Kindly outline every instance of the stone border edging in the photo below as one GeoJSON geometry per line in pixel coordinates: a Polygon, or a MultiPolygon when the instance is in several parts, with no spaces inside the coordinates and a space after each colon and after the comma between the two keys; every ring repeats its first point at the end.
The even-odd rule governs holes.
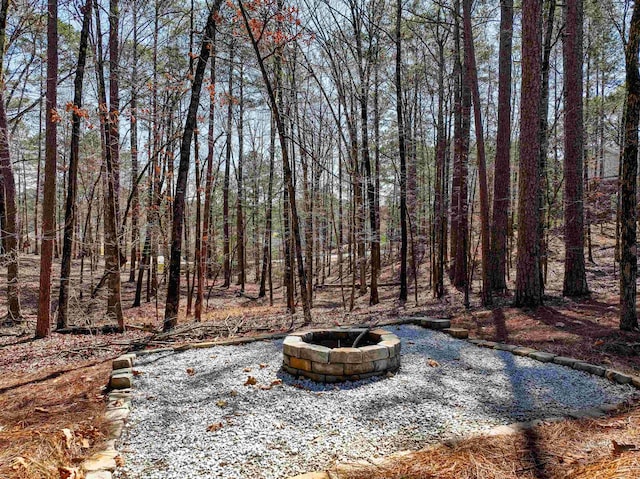
{"type": "MultiPolygon", "coordinates": [[[[468,338],[469,330],[462,328],[451,328],[451,320],[423,317],[414,317],[410,318],[402,318],[390,324],[415,324],[428,329],[437,330],[480,347],[509,352],[515,355],[526,357],[545,363],[550,362],[601,377],[622,385],[629,384],[640,390],[640,376],[631,376],[612,369],[586,362],[578,359],[556,355],[552,353],[536,350],[531,348],[479,339],[468,338]]],[[[627,400],[617,404],[607,404],[597,407],[569,411],[565,417],[552,417],[497,426],[485,431],[454,439],[442,441],[438,444],[454,445],[462,441],[478,437],[486,437],[516,434],[539,426],[545,423],[557,422],[570,419],[591,419],[605,416],[626,406],[627,400]]],[[[340,469],[355,469],[359,467],[376,465],[381,466],[393,462],[395,458],[413,455],[421,451],[399,451],[383,458],[353,463],[338,464],[330,470],[307,473],[290,477],[287,479],[340,479],[340,469]]]]}
{"type": "Polygon", "coordinates": [[[108,434],[105,444],[107,448],[100,452],[95,453],[87,459],[82,462],[81,467],[85,472],[85,479],[112,479],[112,473],[118,465],[117,459],[120,454],[116,447],[116,441],[121,437],[125,423],[130,413],[134,372],[133,367],[137,354],[123,354],[112,361],[112,371],[110,376],[109,385],[111,391],[108,395],[105,417],[109,423],[108,434]]]}

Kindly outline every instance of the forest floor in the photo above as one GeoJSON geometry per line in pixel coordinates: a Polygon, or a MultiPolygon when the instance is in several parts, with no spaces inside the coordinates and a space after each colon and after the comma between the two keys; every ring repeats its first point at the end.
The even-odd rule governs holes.
{"type": "MultiPolygon", "coordinates": [[[[123,273],[123,306],[128,331],[123,334],[53,334],[47,339],[33,340],[38,294],[38,256],[26,255],[21,258],[22,303],[26,322],[14,327],[0,327],[0,478],[50,478],[69,477],[64,468],[73,468],[99,447],[106,431],[101,417],[105,406],[104,395],[111,359],[130,349],[161,347],[199,341],[286,331],[302,326],[301,314],[289,315],[282,306],[282,288],[274,289],[274,305],[270,307],[268,297],[257,299],[257,285],[249,283],[242,295],[236,285],[224,290],[217,285],[208,290],[202,324],[195,323],[183,313],[177,329],[172,335],[161,335],[165,285],[160,286],[160,298],[131,309],[135,287],[123,273]]],[[[614,270],[612,230],[594,236],[594,261],[587,266],[591,297],[580,301],[562,298],[562,247],[554,244],[550,249],[545,305],[531,310],[512,308],[510,295],[496,297],[493,308],[481,308],[477,294],[472,295],[471,308],[465,311],[462,292],[449,287],[443,300],[432,299],[428,283],[428,272],[421,271],[417,305],[411,290],[409,301],[403,305],[397,301],[397,286],[380,288],[380,303],[370,308],[367,295],[355,295],[353,311],[349,311],[350,277],[342,290],[334,275],[326,281],[335,285],[314,290],[313,326],[368,323],[414,315],[451,318],[454,324],[468,328],[473,337],[518,344],[603,365],[640,376],[640,333],[621,333],[618,329],[618,276],[614,270]]],[[[392,467],[374,466],[349,473],[348,479],[369,478],[579,478],[640,477],[640,403],[631,404],[603,419],[567,421],[543,425],[527,433],[512,436],[475,439],[428,448],[410,461],[394,460],[392,467]]],[[[72,294],[72,321],[75,326],[104,325],[104,297],[93,299],[72,294]]],[[[387,266],[380,281],[394,284],[398,270],[387,266]]],[[[51,296],[57,299],[57,284],[51,296]]]]}

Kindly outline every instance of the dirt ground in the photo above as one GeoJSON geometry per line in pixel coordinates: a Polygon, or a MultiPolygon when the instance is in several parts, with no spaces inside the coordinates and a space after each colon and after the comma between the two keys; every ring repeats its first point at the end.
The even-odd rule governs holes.
{"type": "MultiPolygon", "coordinates": [[[[170,335],[161,335],[164,285],[160,286],[160,298],[131,309],[135,287],[123,273],[123,307],[128,328],[124,334],[69,335],[53,333],[49,339],[33,340],[38,289],[38,258],[30,255],[21,258],[22,303],[26,322],[15,327],[0,327],[0,478],[65,478],[58,468],[74,468],[103,442],[104,395],[110,360],[125,351],[220,338],[286,331],[302,326],[301,314],[289,315],[282,306],[283,288],[274,289],[274,305],[270,307],[268,298],[257,299],[257,285],[250,283],[242,295],[237,285],[225,290],[214,284],[208,291],[203,323],[195,323],[186,316],[186,299],[181,302],[183,309],[177,329],[170,335]]],[[[428,271],[421,271],[417,305],[411,289],[407,304],[397,302],[398,287],[392,286],[380,289],[380,304],[370,308],[367,295],[355,297],[355,308],[349,312],[350,278],[344,278],[345,289],[336,286],[340,282],[334,275],[326,281],[334,286],[315,289],[313,316],[315,325],[370,323],[402,316],[426,316],[451,318],[455,324],[469,328],[471,336],[529,346],[613,367],[640,376],[640,333],[621,333],[618,329],[618,276],[614,270],[611,230],[594,238],[594,264],[588,264],[588,281],[593,294],[585,300],[572,300],[561,297],[562,277],[561,246],[550,249],[545,305],[532,311],[510,307],[511,296],[496,297],[492,309],[480,307],[478,295],[474,293],[470,310],[463,309],[463,293],[449,287],[444,300],[433,300],[428,283],[428,271]]],[[[459,443],[428,448],[412,461],[394,460],[391,467],[373,466],[348,473],[349,479],[390,477],[395,478],[640,478],[640,403],[631,405],[598,420],[565,421],[541,426],[528,434],[468,440],[459,443]]],[[[74,264],[75,281],[71,304],[73,323],[78,326],[104,325],[104,298],[89,299],[87,292],[90,277],[85,269],[85,292],[81,299],[77,282],[79,264],[74,264]]],[[[380,282],[395,283],[398,270],[387,266],[380,282]]],[[[99,278],[101,269],[93,274],[94,284],[99,278]]],[[[57,286],[53,287],[52,298],[57,298],[57,286]]],[[[253,280],[253,270],[246,276],[253,280]]]]}

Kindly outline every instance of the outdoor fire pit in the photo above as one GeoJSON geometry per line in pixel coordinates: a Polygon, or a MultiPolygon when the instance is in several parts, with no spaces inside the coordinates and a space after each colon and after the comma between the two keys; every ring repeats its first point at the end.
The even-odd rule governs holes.
{"type": "Polygon", "coordinates": [[[328,383],[359,380],[396,371],[400,366],[400,358],[401,342],[397,336],[383,329],[344,329],[340,328],[294,333],[286,337],[283,344],[283,369],[294,376],[304,376],[314,381],[328,383]]]}

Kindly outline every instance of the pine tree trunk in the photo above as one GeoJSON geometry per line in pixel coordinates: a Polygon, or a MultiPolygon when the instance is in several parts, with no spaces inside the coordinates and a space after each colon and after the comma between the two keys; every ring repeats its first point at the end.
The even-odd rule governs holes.
{"type": "Polygon", "coordinates": [[[53,256],[53,242],[55,234],[55,206],[56,184],[57,148],[57,111],[58,45],[57,23],[58,19],[57,0],[48,0],[47,43],[47,88],[46,92],[45,171],[45,176],[43,198],[41,259],[40,264],[40,281],[36,337],[41,338],[50,335],[51,309],[51,271],[53,256]]]}
{"type": "Polygon", "coordinates": [[[584,139],[582,94],[583,90],[583,4],[582,0],[576,0],[565,4],[565,29],[563,38],[564,102],[564,151],[565,221],[564,225],[565,255],[563,295],[573,297],[589,294],[586,277],[584,251],[583,163],[583,143],[584,139]]]}
{"type": "Polygon", "coordinates": [[[540,237],[538,233],[540,218],[539,199],[540,191],[540,139],[541,77],[541,46],[542,0],[531,0],[523,3],[522,38],[522,72],[520,138],[520,161],[519,176],[518,221],[515,306],[536,306],[542,303],[542,289],[540,269],[540,237]]]}
{"type": "Polygon", "coordinates": [[[629,28],[629,35],[625,51],[626,79],[626,90],[624,124],[624,139],[622,157],[622,172],[620,180],[620,249],[620,330],[638,330],[637,308],[636,304],[637,282],[637,206],[638,140],[638,130],[640,122],[640,75],[638,63],[638,57],[640,50],[640,1],[636,0],[629,28]]]}
{"type": "Polygon", "coordinates": [[[490,256],[489,243],[490,228],[489,221],[489,204],[484,139],[477,71],[471,21],[471,0],[463,0],[463,11],[465,54],[465,62],[471,88],[474,111],[474,121],[476,136],[477,157],[480,200],[481,238],[482,262],[482,303],[486,306],[492,303],[489,257],[490,256]]]}
{"type": "Polygon", "coordinates": [[[9,133],[5,106],[4,91],[5,87],[4,80],[4,56],[7,18],[9,5],[9,0],[3,0],[0,9],[0,172],[0,188],[4,190],[5,221],[3,225],[3,236],[5,240],[4,263],[7,268],[7,311],[6,324],[12,324],[22,319],[19,291],[18,276],[19,269],[18,264],[19,251],[18,244],[18,217],[16,203],[16,196],[15,179],[10,154],[9,133]]]}
{"type": "Polygon", "coordinates": [[[134,282],[139,252],[140,233],[139,224],[140,207],[138,177],[138,152],[137,95],[138,84],[137,73],[138,44],[137,17],[137,4],[132,7],[133,23],[133,43],[131,85],[130,117],[131,167],[132,189],[131,194],[132,198],[131,211],[131,238],[130,269],[129,282],[134,282]]]}
{"type": "Polygon", "coordinates": [[[498,118],[496,154],[494,173],[493,211],[491,233],[491,265],[490,263],[492,290],[503,292],[507,290],[506,277],[507,234],[510,202],[510,174],[511,122],[511,93],[512,59],[513,17],[513,0],[501,0],[500,40],[499,55],[498,118]]]}
{"type": "Polygon", "coordinates": [[[407,223],[407,176],[406,153],[406,134],[404,126],[404,119],[402,91],[402,76],[401,72],[402,64],[401,56],[402,48],[401,42],[402,38],[401,22],[402,12],[402,4],[401,0],[397,0],[396,7],[395,44],[396,49],[395,68],[396,110],[398,129],[399,154],[400,162],[400,213],[401,233],[400,266],[400,289],[399,300],[403,302],[407,300],[408,293],[407,278],[407,262],[408,246],[407,223]]]}

